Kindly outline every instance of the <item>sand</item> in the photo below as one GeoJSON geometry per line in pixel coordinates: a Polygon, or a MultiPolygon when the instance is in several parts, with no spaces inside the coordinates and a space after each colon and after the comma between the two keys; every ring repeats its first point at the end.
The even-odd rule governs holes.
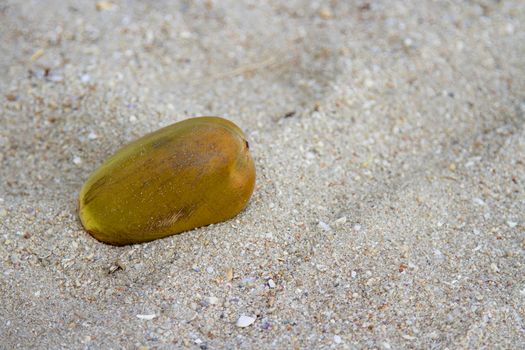
{"type": "Polygon", "coordinates": [[[233,1],[112,1],[13,1],[0,1],[0,349],[95,349],[260,348],[264,349],[353,348],[397,349],[402,348],[518,348],[525,343],[525,11],[522,1],[233,1]],[[91,171],[123,144],[160,127],[197,115],[227,116],[247,132],[257,169],[257,187],[247,209],[233,220],[145,244],[114,248],[96,241],[83,230],[77,216],[77,193],[91,171]]]}

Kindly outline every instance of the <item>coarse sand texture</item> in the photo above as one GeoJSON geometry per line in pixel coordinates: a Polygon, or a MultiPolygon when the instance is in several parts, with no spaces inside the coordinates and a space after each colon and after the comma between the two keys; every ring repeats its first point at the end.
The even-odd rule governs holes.
{"type": "Polygon", "coordinates": [[[525,342],[525,8],[523,0],[430,1],[380,0],[285,1],[187,0],[129,1],[2,0],[0,10],[0,349],[455,349],[519,349],[525,342]],[[100,243],[84,230],[78,216],[79,191],[91,173],[122,146],[146,134],[194,116],[224,116],[244,130],[257,172],[255,189],[246,209],[233,219],[147,243],[117,247],[100,243]]]}

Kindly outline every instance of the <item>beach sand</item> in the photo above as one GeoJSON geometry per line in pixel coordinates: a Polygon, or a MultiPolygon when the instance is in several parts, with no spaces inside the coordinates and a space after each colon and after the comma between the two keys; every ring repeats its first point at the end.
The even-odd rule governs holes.
{"type": "Polygon", "coordinates": [[[188,347],[204,349],[413,348],[519,348],[525,344],[525,11],[522,0],[506,1],[246,1],[0,1],[0,349],[170,349],[188,347]],[[199,115],[218,115],[231,119],[246,132],[257,169],[257,186],[247,209],[232,220],[141,245],[114,247],[99,243],[83,230],[77,215],[78,191],[90,173],[123,144],[168,124],[199,115]]]}

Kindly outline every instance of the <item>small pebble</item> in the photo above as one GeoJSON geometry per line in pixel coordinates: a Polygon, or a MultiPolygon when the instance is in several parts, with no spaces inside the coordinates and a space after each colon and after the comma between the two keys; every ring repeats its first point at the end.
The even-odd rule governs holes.
{"type": "Polygon", "coordinates": [[[15,94],[11,93],[9,94],[7,94],[6,97],[7,101],[12,102],[16,101],[18,98],[19,97],[15,94]]]}
{"type": "Polygon", "coordinates": [[[53,74],[52,74],[47,77],[47,79],[50,81],[55,82],[59,82],[63,81],[63,77],[59,75],[53,74]]]}
{"type": "Polygon", "coordinates": [[[227,281],[232,281],[234,276],[233,269],[234,268],[230,268],[228,269],[227,269],[226,273],[226,277],[227,281]]]}
{"type": "Polygon", "coordinates": [[[320,229],[321,228],[324,231],[330,231],[331,229],[331,227],[326,223],[322,221],[319,221],[318,225],[320,229]]]}
{"type": "Polygon", "coordinates": [[[269,278],[268,283],[269,288],[273,289],[276,288],[276,285],[274,281],[272,280],[274,279],[270,279],[269,278]]]}
{"type": "Polygon", "coordinates": [[[323,19],[327,20],[332,18],[333,16],[332,12],[327,8],[322,8],[319,12],[320,17],[323,19]]]}
{"type": "Polygon", "coordinates": [[[254,317],[243,315],[241,315],[237,321],[236,326],[240,328],[245,328],[252,325],[255,322],[256,318],[254,317]]]}
{"type": "Polygon", "coordinates": [[[108,1],[100,1],[96,3],[96,9],[99,11],[112,9],[114,6],[114,4],[108,1]]]}
{"type": "Polygon", "coordinates": [[[250,284],[255,282],[256,280],[256,278],[254,277],[246,277],[241,280],[242,285],[243,284],[250,284]]]}
{"type": "Polygon", "coordinates": [[[477,205],[481,206],[485,205],[485,203],[481,198],[477,198],[477,197],[473,199],[473,203],[477,205]]]}
{"type": "Polygon", "coordinates": [[[207,302],[211,305],[215,305],[218,304],[219,300],[217,297],[211,296],[207,298],[207,302]]]}
{"type": "Polygon", "coordinates": [[[80,165],[82,163],[82,159],[80,157],[76,156],[73,159],[73,163],[77,165],[80,165]]]}
{"type": "Polygon", "coordinates": [[[320,272],[326,272],[328,269],[325,265],[319,264],[317,264],[316,267],[320,272]]]}
{"type": "Polygon", "coordinates": [[[88,136],[88,139],[91,140],[97,139],[97,137],[98,137],[96,133],[92,132],[90,132],[88,136]]]}
{"type": "Polygon", "coordinates": [[[342,338],[338,335],[334,335],[333,339],[335,344],[340,344],[342,342],[342,338]]]}
{"type": "Polygon", "coordinates": [[[35,51],[35,52],[31,57],[31,61],[35,61],[37,60],[44,55],[45,51],[43,49],[39,49],[35,51]]]}
{"type": "Polygon", "coordinates": [[[155,318],[157,316],[154,314],[139,314],[135,316],[138,318],[144,320],[151,320],[155,318]]]}
{"type": "Polygon", "coordinates": [[[271,326],[271,325],[268,320],[269,319],[264,318],[261,323],[261,328],[265,330],[268,330],[271,326]]]}
{"type": "Polygon", "coordinates": [[[347,222],[347,218],[348,217],[344,216],[340,218],[338,218],[338,219],[334,221],[334,226],[339,227],[343,225],[347,222]]]}
{"type": "Polygon", "coordinates": [[[511,221],[507,221],[507,225],[511,228],[513,228],[517,226],[518,224],[518,222],[511,221]]]}
{"type": "Polygon", "coordinates": [[[434,255],[436,259],[440,260],[444,259],[444,256],[442,252],[438,249],[434,249],[434,255]]]}

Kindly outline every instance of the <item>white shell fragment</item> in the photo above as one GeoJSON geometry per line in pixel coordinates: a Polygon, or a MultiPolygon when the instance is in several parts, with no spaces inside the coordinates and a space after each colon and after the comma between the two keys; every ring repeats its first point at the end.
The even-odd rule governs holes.
{"type": "Polygon", "coordinates": [[[151,320],[155,318],[157,316],[154,314],[139,314],[135,316],[138,318],[144,320],[151,320]]]}
{"type": "Polygon", "coordinates": [[[243,315],[241,315],[237,321],[236,326],[240,328],[244,328],[249,326],[253,324],[255,322],[256,318],[254,317],[243,315]]]}

